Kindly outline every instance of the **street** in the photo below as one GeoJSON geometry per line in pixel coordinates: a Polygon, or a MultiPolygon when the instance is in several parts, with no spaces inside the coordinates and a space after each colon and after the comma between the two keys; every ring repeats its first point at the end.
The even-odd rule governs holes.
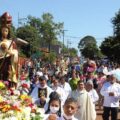
{"type": "MultiPolygon", "coordinates": [[[[102,120],[102,113],[103,113],[103,109],[101,108],[101,110],[99,110],[98,106],[96,105],[96,111],[97,111],[97,119],[96,120],[102,120]]],[[[118,120],[120,120],[120,112],[119,112],[119,114],[118,114],[118,120]]],[[[120,110],[119,110],[120,111],[120,110]]]]}

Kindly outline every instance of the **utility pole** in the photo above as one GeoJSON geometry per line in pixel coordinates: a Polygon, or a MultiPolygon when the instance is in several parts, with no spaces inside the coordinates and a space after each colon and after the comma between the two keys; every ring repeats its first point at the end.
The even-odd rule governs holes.
{"type": "Polygon", "coordinates": [[[20,18],[19,13],[18,14],[18,29],[20,24],[22,25],[23,23],[25,26],[25,21],[27,21],[27,18],[20,18]]]}
{"type": "Polygon", "coordinates": [[[63,30],[62,34],[63,32],[63,57],[64,55],[64,45],[65,47],[64,41],[65,31],[69,31],[67,30],[63,30]]]}
{"type": "Polygon", "coordinates": [[[67,40],[67,47],[69,50],[71,43],[71,41],[69,40],[67,40]]]}
{"type": "Polygon", "coordinates": [[[69,40],[67,40],[67,44],[68,54],[70,57],[70,48],[69,50],[71,43],[71,41],[69,40]]]}

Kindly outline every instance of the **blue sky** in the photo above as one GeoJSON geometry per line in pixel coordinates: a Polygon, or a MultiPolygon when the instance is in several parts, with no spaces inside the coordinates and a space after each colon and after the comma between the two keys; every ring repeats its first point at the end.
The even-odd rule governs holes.
{"type": "MultiPolygon", "coordinates": [[[[120,8],[120,0],[0,0],[0,15],[7,11],[8,12],[12,15],[13,19],[13,24],[18,27],[18,13],[21,18],[25,18],[29,15],[36,17],[41,17],[42,14],[48,12],[52,14],[55,22],[64,22],[64,29],[69,31],[65,31],[65,43],[66,45],[68,40],[72,44],[68,46],[77,48],[78,42],[79,42],[81,38],[85,37],[86,35],[90,35],[95,37],[99,45],[105,38],[111,35],[113,35],[113,26],[111,22],[111,20],[115,15],[115,14],[120,8]]],[[[62,42],[62,38],[61,36],[61,40],[62,42]]]]}

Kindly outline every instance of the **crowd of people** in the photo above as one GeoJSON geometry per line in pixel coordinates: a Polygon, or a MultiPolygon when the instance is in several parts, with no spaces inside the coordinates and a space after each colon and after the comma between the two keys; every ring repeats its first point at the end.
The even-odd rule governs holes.
{"type": "Polygon", "coordinates": [[[53,63],[49,64],[43,64],[43,61],[40,59],[36,59],[27,61],[25,65],[23,65],[20,71],[19,77],[19,81],[18,90],[19,86],[23,85],[22,89],[19,91],[23,93],[23,94],[27,94],[31,96],[33,101],[41,110],[44,115],[44,120],[76,120],[74,119],[83,120],[96,120],[96,111],[95,107],[97,103],[98,105],[101,110],[103,106],[103,120],[109,120],[110,113],[111,111],[111,120],[117,120],[117,115],[119,106],[120,90],[119,78],[114,74],[119,71],[119,66],[117,66],[110,64],[109,65],[101,62],[102,61],[96,62],[94,61],[89,59],[82,64],[80,64],[80,68],[78,70],[75,64],[70,62],[70,61],[66,59],[62,58],[58,58],[54,64],[53,63]]]}
{"type": "Polygon", "coordinates": [[[2,25],[0,37],[1,38],[0,47],[0,79],[9,84],[5,85],[12,91],[11,94],[12,95],[13,90],[17,90],[21,94],[25,94],[31,96],[33,102],[37,107],[41,108],[41,114],[43,114],[43,120],[96,120],[96,111],[95,107],[98,103],[100,110],[103,106],[103,120],[109,120],[111,114],[111,120],[117,120],[118,110],[119,110],[120,88],[120,83],[119,85],[120,77],[120,65],[111,63],[112,64],[105,63],[101,61],[95,61],[88,59],[84,62],[77,61],[80,66],[76,66],[74,62],[69,59],[71,58],[64,58],[63,56],[55,59],[57,60],[53,63],[46,63],[40,59],[31,59],[27,61],[24,65],[18,67],[19,62],[18,61],[18,51],[15,42],[11,40],[9,35],[10,33],[11,17],[7,12],[1,17],[2,21],[2,25]]]}

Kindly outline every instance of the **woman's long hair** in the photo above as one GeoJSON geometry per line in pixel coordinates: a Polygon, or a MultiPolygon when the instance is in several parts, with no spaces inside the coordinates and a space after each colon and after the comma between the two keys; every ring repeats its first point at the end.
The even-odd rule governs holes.
{"type": "Polygon", "coordinates": [[[61,102],[59,94],[56,92],[52,92],[49,97],[50,99],[48,103],[48,108],[45,113],[46,114],[48,114],[50,111],[50,105],[52,101],[59,101],[59,107],[60,107],[58,112],[56,113],[60,118],[61,116],[61,102]]]}
{"type": "Polygon", "coordinates": [[[8,30],[8,34],[7,39],[11,39],[11,34],[10,30],[11,32],[10,27],[4,26],[0,26],[0,42],[2,39],[2,30],[3,28],[7,28],[8,30]]]}

